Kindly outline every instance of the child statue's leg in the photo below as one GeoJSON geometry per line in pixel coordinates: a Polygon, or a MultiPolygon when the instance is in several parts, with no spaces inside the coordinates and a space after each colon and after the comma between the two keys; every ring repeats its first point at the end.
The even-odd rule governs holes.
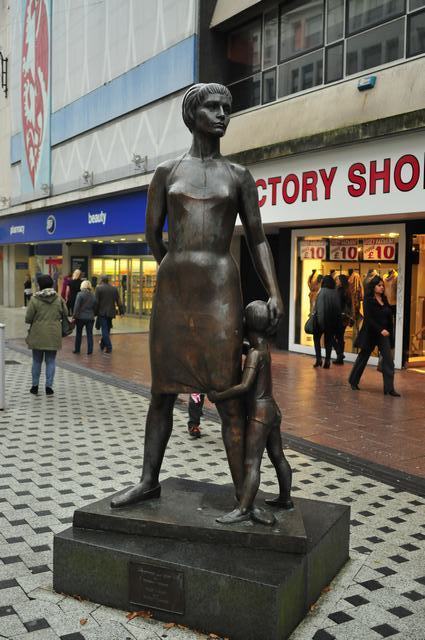
{"type": "Polygon", "coordinates": [[[268,426],[254,420],[250,420],[247,426],[246,442],[245,476],[240,504],[237,508],[230,513],[218,518],[217,521],[223,524],[229,524],[236,523],[251,519],[262,523],[268,525],[274,524],[275,520],[274,516],[266,511],[253,507],[254,500],[259,488],[260,480],[260,469],[262,457],[266,445],[268,430],[268,426]]]}
{"type": "Polygon", "coordinates": [[[265,500],[267,504],[278,506],[285,509],[292,509],[294,505],[291,499],[292,471],[290,466],[286,458],[283,453],[283,449],[280,428],[280,420],[277,420],[270,432],[266,445],[268,455],[272,463],[275,468],[279,485],[279,495],[277,498],[265,500]]]}

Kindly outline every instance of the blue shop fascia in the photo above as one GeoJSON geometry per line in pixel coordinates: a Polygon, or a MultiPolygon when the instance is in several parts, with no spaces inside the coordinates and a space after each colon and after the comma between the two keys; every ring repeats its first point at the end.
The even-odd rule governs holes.
{"type": "MultiPolygon", "coordinates": [[[[15,244],[15,255],[14,264],[9,262],[7,269],[15,268],[15,278],[19,290],[19,280],[24,281],[29,273],[35,290],[37,275],[41,273],[50,273],[59,291],[64,277],[78,268],[96,285],[100,275],[108,275],[112,284],[119,287],[121,295],[125,299],[128,312],[134,315],[149,315],[155,286],[157,265],[145,240],[147,190],[90,200],[85,200],[62,207],[0,218],[0,243],[5,249],[15,244]]],[[[18,298],[16,305],[20,306],[18,298]]]]}

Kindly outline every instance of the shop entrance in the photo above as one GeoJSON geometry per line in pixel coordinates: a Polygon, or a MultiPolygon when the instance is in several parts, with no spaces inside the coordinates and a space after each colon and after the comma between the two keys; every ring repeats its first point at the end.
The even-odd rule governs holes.
{"type": "Polygon", "coordinates": [[[155,260],[136,257],[124,258],[118,257],[116,258],[93,258],[91,266],[92,279],[96,285],[100,276],[105,275],[109,276],[111,284],[119,289],[120,297],[124,304],[126,309],[126,313],[133,316],[144,317],[151,315],[153,296],[156,284],[157,265],[155,260]]]}
{"type": "Polygon", "coordinates": [[[425,234],[418,234],[412,236],[412,244],[411,255],[413,264],[412,265],[410,308],[410,318],[409,349],[408,358],[409,366],[425,366],[425,234]]]}

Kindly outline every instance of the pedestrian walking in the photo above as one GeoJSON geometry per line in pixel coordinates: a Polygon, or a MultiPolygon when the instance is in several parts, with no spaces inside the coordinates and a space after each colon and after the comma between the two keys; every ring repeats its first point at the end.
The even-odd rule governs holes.
{"type": "Polygon", "coordinates": [[[345,274],[341,274],[336,277],[336,289],[340,305],[341,317],[341,322],[337,324],[337,329],[334,338],[334,346],[337,356],[333,364],[343,365],[345,357],[345,342],[344,337],[346,328],[353,325],[353,319],[352,298],[348,278],[345,274]]]}
{"type": "Polygon", "coordinates": [[[396,397],[401,395],[394,390],[394,364],[392,350],[394,343],[393,312],[384,293],[384,282],[380,276],[374,276],[366,286],[364,302],[364,323],[357,337],[355,345],[360,350],[349,377],[349,381],[352,390],[359,390],[359,382],[371,354],[375,347],[378,347],[382,360],[382,369],[384,389],[384,394],[396,397]]]}
{"type": "Polygon", "coordinates": [[[78,293],[80,290],[82,281],[81,276],[81,271],[77,268],[72,275],[72,279],[68,282],[67,299],[67,304],[70,316],[71,314],[72,316],[75,303],[78,293]]]}
{"type": "Polygon", "coordinates": [[[323,278],[320,291],[317,297],[315,305],[315,320],[313,333],[316,361],[313,367],[322,367],[328,369],[330,366],[331,353],[335,335],[340,335],[342,319],[339,297],[335,289],[336,285],[334,279],[330,274],[323,278]],[[322,335],[324,335],[325,359],[323,363],[321,353],[321,341],[322,335]]]}
{"type": "Polygon", "coordinates": [[[53,288],[53,279],[48,275],[41,275],[38,279],[39,291],[33,295],[28,305],[25,318],[25,322],[30,325],[29,331],[26,340],[28,346],[32,351],[32,386],[29,392],[37,396],[43,358],[45,362],[46,371],[45,375],[46,383],[45,389],[46,395],[53,395],[53,383],[54,379],[56,354],[62,345],[62,319],[68,315],[66,304],[53,288]]]}
{"type": "Polygon", "coordinates": [[[83,329],[86,328],[87,342],[87,354],[91,355],[93,351],[93,329],[95,313],[95,308],[96,302],[90,281],[84,280],[81,284],[81,290],[77,295],[74,307],[73,316],[76,322],[76,332],[75,343],[73,353],[78,354],[80,353],[83,329]]]}
{"type": "Polygon", "coordinates": [[[201,436],[200,422],[203,414],[203,407],[205,398],[205,394],[199,393],[193,393],[189,395],[188,412],[188,427],[189,435],[193,438],[200,438],[201,436]]]}
{"type": "Polygon", "coordinates": [[[33,293],[32,290],[32,283],[31,276],[28,272],[27,274],[24,283],[24,305],[26,308],[31,298],[33,293]]]}
{"type": "Polygon", "coordinates": [[[116,316],[116,308],[122,316],[124,311],[117,288],[109,284],[109,276],[102,276],[100,279],[100,284],[96,287],[95,294],[96,305],[95,306],[95,312],[98,318],[97,327],[101,329],[102,336],[99,345],[101,350],[111,354],[112,349],[112,345],[110,337],[110,331],[112,327],[112,321],[116,316]]]}

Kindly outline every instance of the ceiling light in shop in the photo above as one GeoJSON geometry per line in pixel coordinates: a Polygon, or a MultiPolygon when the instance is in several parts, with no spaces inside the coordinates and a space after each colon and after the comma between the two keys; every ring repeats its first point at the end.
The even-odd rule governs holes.
{"type": "Polygon", "coordinates": [[[81,241],[84,243],[87,243],[87,240],[85,239],[81,241]]]}
{"type": "Polygon", "coordinates": [[[115,243],[115,240],[111,239],[111,243],[115,243]]]}
{"type": "Polygon", "coordinates": [[[400,234],[393,232],[392,232],[388,234],[390,238],[391,237],[392,238],[400,236],[398,235],[400,234]]]}
{"type": "Polygon", "coordinates": [[[120,241],[126,241],[126,238],[120,238],[120,241]]]}
{"type": "Polygon", "coordinates": [[[343,238],[346,236],[342,235],[339,235],[335,237],[339,238],[343,238]]]}
{"type": "Polygon", "coordinates": [[[138,243],[139,242],[142,242],[142,238],[137,238],[138,243]]]}
{"type": "Polygon", "coordinates": [[[381,237],[384,237],[388,234],[383,233],[380,234],[381,237]]]}

